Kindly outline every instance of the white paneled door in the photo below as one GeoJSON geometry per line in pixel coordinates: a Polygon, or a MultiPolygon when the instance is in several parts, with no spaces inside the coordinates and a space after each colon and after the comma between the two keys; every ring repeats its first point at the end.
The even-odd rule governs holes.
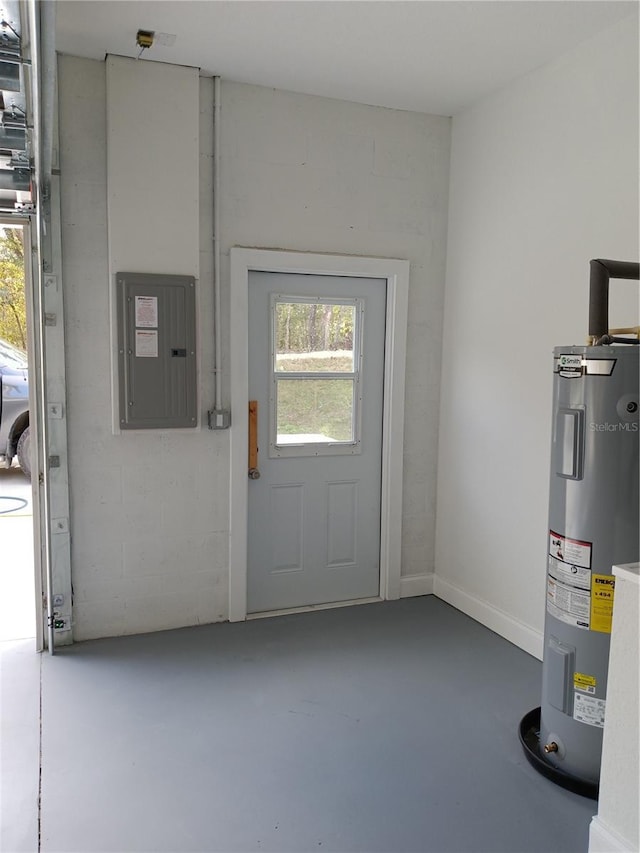
{"type": "Polygon", "coordinates": [[[253,271],[249,272],[249,396],[255,415],[255,441],[250,430],[249,456],[257,450],[258,478],[249,480],[248,495],[247,612],[254,613],[379,596],[380,581],[380,514],[386,293],[386,279],[253,271]]]}

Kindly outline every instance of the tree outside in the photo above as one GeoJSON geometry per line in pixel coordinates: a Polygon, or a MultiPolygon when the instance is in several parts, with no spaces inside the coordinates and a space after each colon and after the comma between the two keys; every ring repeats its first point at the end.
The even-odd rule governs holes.
{"type": "Polygon", "coordinates": [[[302,302],[278,302],[276,311],[277,325],[277,353],[309,353],[321,351],[351,350],[353,345],[353,334],[355,319],[355,310],[352,304],[322,304],[302,302]]]}
{"type": "Polygon", "coordinates": [[[27,348],[26,299],[25,294],[23,228],[5,227],[0,232],[0,337],[26,352],[27,348]]]}
{"type": "Polygon", "coordinates": [[[352,441],[354,437],[354,337],[356,313],[354,304],[283,301],[276,304],[276,337],[277,415],[277,435],[320,436],[329,441],[352,441]],[[296,374],[295,378],[287,378],[288,373],[296,374]],[[323,378],[314,378],[318,374],[324,374],[323,378]]]}

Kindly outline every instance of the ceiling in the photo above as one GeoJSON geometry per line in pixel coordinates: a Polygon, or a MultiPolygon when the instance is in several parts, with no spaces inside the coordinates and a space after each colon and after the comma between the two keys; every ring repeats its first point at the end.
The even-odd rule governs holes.
{"type": "Polygon", "coordinates": [[[253,84],[389,107],[451,116],[626,17],[636,28],[638,2],[610,0],[425,0],[416,3],[403,0],[342,0],[160,0],[57,0],[56,44],[58,51],[102,60],[106,53],[136,56],[135,34],[139,28],[156,32],[155,43],[141,58],[199,67],[202,73],[253,84]],[[160,33],[176,36],[173,46],[159,44],[160,33]]]}

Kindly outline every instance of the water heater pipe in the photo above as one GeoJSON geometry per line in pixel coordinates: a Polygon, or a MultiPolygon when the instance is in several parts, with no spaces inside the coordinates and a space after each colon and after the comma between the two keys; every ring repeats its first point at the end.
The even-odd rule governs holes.
{"type": "Polygon", "coordinates": [[[598,339],[609,334],[609,278],[628,279],[640,280],[640,263],[619,261],[603,259],[591,259],[590,265],[589,322],[589,335],[594,339],[598,339]]]}

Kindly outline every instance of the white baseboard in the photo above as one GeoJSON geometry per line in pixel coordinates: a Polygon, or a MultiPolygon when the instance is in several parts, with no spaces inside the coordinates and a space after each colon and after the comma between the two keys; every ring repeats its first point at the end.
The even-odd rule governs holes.
{"type": "Polygon", "coordinates": [[[435,575],[433,581],[433,591],[435,595],[466,614],[538,659],[542,661],[543,653],[543,633],[535,630],[485,601],[472,595],[453,585],[435,575]]]}
{"type": "Polygon", "coordinates": [[[426,595],[433,594],[434,573],[423,573],[423,574],[403,576],[400,577],[400,598],[426,595]]]}
{"type": "Polygon", "coordinates": [[[637,846],[630,843],[616,834],[600,821],[597,815],[592,818],[589,831],[589,853],[637,853],[637,846]]]}

